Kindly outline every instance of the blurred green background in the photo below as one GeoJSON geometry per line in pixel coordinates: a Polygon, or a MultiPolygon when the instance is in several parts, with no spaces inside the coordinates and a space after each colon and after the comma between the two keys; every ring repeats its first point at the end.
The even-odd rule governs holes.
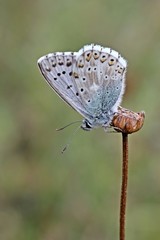
{"type": "Polygon", "coordinates": [[[56,132],[55,129],[73,121],[82,119],[80,115],[67,106],[49,87],[43,79],[37,67],[37,59],[50,52],[59,51],[77,51],[84,45],[90,43],[96,43],[116,49],[128,60],[127,85],[122,106],[135,111],[145,110],[146,114],[145,124],[142,130],[135,134],[129,136],[129,192],[127,208],[127,240],[160,240],[160,122],[160,80],[159,76],[160,62],[160,1],[134,0],[111,1],[107,0],[40,0],[32,1],[0,0],[0,11],[0,70],[1,74],[0,87],[0,240],[102,240],[106,239],[111,240],[118,239],[119,202],[121,178],[121,134],[107,134],[101,128],[91,132],[79,131],[74,137],[68,150],[62,155],[61,150],[73,133],[76,126],[72,126],[61,132],[56,132]]]}

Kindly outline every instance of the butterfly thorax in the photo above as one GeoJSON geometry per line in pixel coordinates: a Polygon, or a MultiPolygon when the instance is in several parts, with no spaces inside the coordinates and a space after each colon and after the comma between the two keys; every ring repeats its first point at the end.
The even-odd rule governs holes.
{"type": "Polygon", "coordinates": [[[81,128],[84,130],[89,131],[96,128],[101,127],[102,127],[106,128],[110,126],[110,122],[112,121],[114,114],[113,112],[110,112],[110,114],[106,113],[102,113],[102,114],[91,119],[84,119],[82,122],[81,128]]]}

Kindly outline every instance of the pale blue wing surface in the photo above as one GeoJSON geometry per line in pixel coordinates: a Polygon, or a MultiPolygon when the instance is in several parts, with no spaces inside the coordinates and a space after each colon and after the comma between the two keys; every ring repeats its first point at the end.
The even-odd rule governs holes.
{"type": "Polygon", "coordinates": [[[125,78],[126,66],[126,61],[115,51],[109,48],[104,48],[98,45],[92,45],[94,44],[83,47],[85,48],[81,49],[77,55],[73,70],[75,77],[75,81],[84,106],[88,111],[88,112],[93,118],[103,113],[107,113],[107,112],[116,110],[121,101],[124,90],[125,83],[124,82],[125,78]]]}

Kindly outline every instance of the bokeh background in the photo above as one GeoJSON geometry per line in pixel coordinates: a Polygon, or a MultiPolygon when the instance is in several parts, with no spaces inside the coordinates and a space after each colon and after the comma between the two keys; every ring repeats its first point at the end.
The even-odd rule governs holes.
{"type": "Polygon", "coordinates": [[[128,240],[140,239],[141,240],[160,240],[160,121],[160,79],[159,75],[160,67],[160,1],[134,0],[111,1],[107,0],[37,0],[33,1],[13,0],[1,0],[0,5],[0,134],[0,240],[91,240],[118,239],[119,204],[121,177],[121,134],[107,134],[101,128],[91,132],[79,131],[74,137],[67,151],[62,156],[61,149],[69,140],[77,126],[70,127],[61,132],[57,132],[54,130],[76,120],[82,120],[81,116],[63,102],[49,87],[43,79],[37,67],[37,59],[50,52],[59,51],[77,51],[84,45],[90,43],[96,43],[118,50],[128,61],[127,84],[122,106],[135,111],[145,110],[146,114],[145,124],[142,130],[135,134],[129,136],[129,192],[127,208],[127,227],[126,232],[128,240]]]}

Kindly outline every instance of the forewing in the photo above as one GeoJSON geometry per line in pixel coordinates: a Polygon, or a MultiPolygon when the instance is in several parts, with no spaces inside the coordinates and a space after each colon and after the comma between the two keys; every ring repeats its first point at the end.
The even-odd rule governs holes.
{"type": "Polygon", "coordinates": [[[65,53],[58,52],[56,53],[52,53],[42,57],[38,60],[38,65],[42,74],[47,82],[63,100],[71,106],[78,112],[85,117],[88,117],[88,114],[83,104],[79,95],[73,74],[73,67],[76,61],[76,53],[67,52],[65,53]]]}

